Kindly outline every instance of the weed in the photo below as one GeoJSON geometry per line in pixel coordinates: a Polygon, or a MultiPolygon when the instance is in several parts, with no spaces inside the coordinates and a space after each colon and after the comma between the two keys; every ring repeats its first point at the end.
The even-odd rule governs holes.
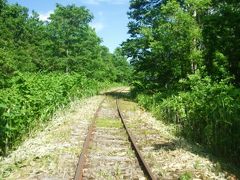
{"type": "Polygon", "coordinates": [[[122,122],[121,124],[120,120],[106,119],[97,119],[96,124],[97,127],[106,128],[121,128],[122,126],[122,122]]]}
{"type": "Polygon", "coordinates": [[[184,172],[184,173],[180,175],[179,180],[190,180],[194,178],[191,176],[193,176],[191,172],[184,172]]]}

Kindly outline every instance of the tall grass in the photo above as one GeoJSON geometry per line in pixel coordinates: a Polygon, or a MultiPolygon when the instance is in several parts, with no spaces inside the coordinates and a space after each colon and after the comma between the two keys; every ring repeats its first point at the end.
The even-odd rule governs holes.
{"type": "Polygon", "coordinates": [[[144,94],[139,94],[137,98],[140,104],[152,110],[156,116],[168,122],[180,125],[181,134],[185,137],[193,141],[201,144],[218,156],[224,157],[240,165],[240,90],[232,85],[222,81],[218,83],[211,81],[208,77],[201,79],[194,75],[193,75],[188,82],[188,86],[189,90],[187,91],[178,92],[177,94],[166,97],[166,95],[161,92],[157,93],[152,96],[148,96],[144,94]]]}
{"type": "Polygon", "coordinates": [[[47,121],[49,118],[56,110],[60,106],[67,104],[71,99],[75,97],[77,98],[96,94],[105,83],[100,83],[94,80],[90,80],[82,75],[76,74],[57,74],[59,73],[41,74],[25,73],[23,74],[19,74],[13,77],[9,82],[9,87],[4,89],[0,89],[0,154],[2,155],[6,154],[14,147],[21,142],[23,136],[36,127],[40,123],[47,121]]]}

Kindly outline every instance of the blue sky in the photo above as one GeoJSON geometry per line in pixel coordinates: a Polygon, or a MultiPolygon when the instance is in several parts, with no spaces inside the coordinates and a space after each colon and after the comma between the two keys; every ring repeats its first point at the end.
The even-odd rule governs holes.
{"type": "Polygon", "coordinates": [[[101,37],[103,41],[103,45],[107,46],[111,52],[123,41],[128,38],[127,30],[128,31],[127,27],[128,19],[126,14],[128,10],[129,6],[129,0],[10,0],[7,2],[14,3],[18,3],[28,8],[30,11],[35,10],[40,14],[40,18],[44,20],[54,11],[55,5],[57,3],[64,5],[71,4],[75,4],[79,6],[84,6],[90,10],[93,14],[95,18],[91,24],[91,26],[95,28],[97,33],[99,37],[101,37]]]}

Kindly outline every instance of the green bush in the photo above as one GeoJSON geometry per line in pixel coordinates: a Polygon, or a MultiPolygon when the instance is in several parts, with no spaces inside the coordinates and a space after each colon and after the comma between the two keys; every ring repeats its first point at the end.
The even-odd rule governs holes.
{"type": "Polygon", "coordinates": [[[213,152],[217,155],[231,159],[235,162],[240,163],[239,154],[240,156],[240,90],[230,84],[226,80],[218,83],[214,82],[208,77],[202,78],[197,74],[189,76],[188,81],[182,81],[191,90],[183,92],[179,92],[177,95],[173,95],[166,98],[161,98],[162,93],[155,94],[153,97],[141,95],[138,96],[138,102],[146,107],[150,108],[158,117],[160,117],[166,121],[172,123],[176,123],[181,125],[181,133],[187,138],[203,145],[213,152]]]}
{"type": "Polygon", "coordinates": [[[75,97],[77,98],[85,96],[89,96],[97,93],[103,85],[105,83],[99,83],[94,80],[90,80],[83,76],[78,74],[60,74],[55,73],[45,74],[40,74],[27,73],[23,74],[17,74],[8,82],[10,88],[0,89],[0,154],[5,154],[22,140],[23,136],[27,134],[40,123],[47,121],[56,109],[63,105],[67,104],[71,99],[75,97]]]}

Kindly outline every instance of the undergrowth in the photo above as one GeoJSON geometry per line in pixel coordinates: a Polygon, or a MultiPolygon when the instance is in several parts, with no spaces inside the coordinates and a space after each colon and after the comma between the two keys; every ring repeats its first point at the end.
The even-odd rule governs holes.
{"type": "Polygon", "coordinates": [[[240,163],[240,95],[240,90],[229,83],[228,80],[224,80],[217,82],[212,81],[210,77],[200,77],[197,73],[189,76],[188,80],[181,81],[182,86],[184,87],[184,91],[180,91],[168,94],[167,91],[160,91],[154,94],[138,93],[136,98],[139,104],[152,111],[156,117],[165,121],[165,122],[178,124],[180,127],[180,133],[186,138],[192,141],[200,144],[218,156],[231,161],[239,165],[240,163]]]}
{"type": "Polygon", "coordinates": [[[49,120],[52,115],[58,108],[67,104],[75,98],[80,98],[86,96],[90,96],[98,93],[100,89],[113,85],[108,82],[103,82],[101,83],[93,79],[90,80],[84,76],[76,73],[72,74],[54,73],[45,74],[35,73],[18,73],[8,81],[8,88],[0,89],[0,155],[5,155],[20,143],[22,142],[23,138],[41,124],[49,120]]]}

